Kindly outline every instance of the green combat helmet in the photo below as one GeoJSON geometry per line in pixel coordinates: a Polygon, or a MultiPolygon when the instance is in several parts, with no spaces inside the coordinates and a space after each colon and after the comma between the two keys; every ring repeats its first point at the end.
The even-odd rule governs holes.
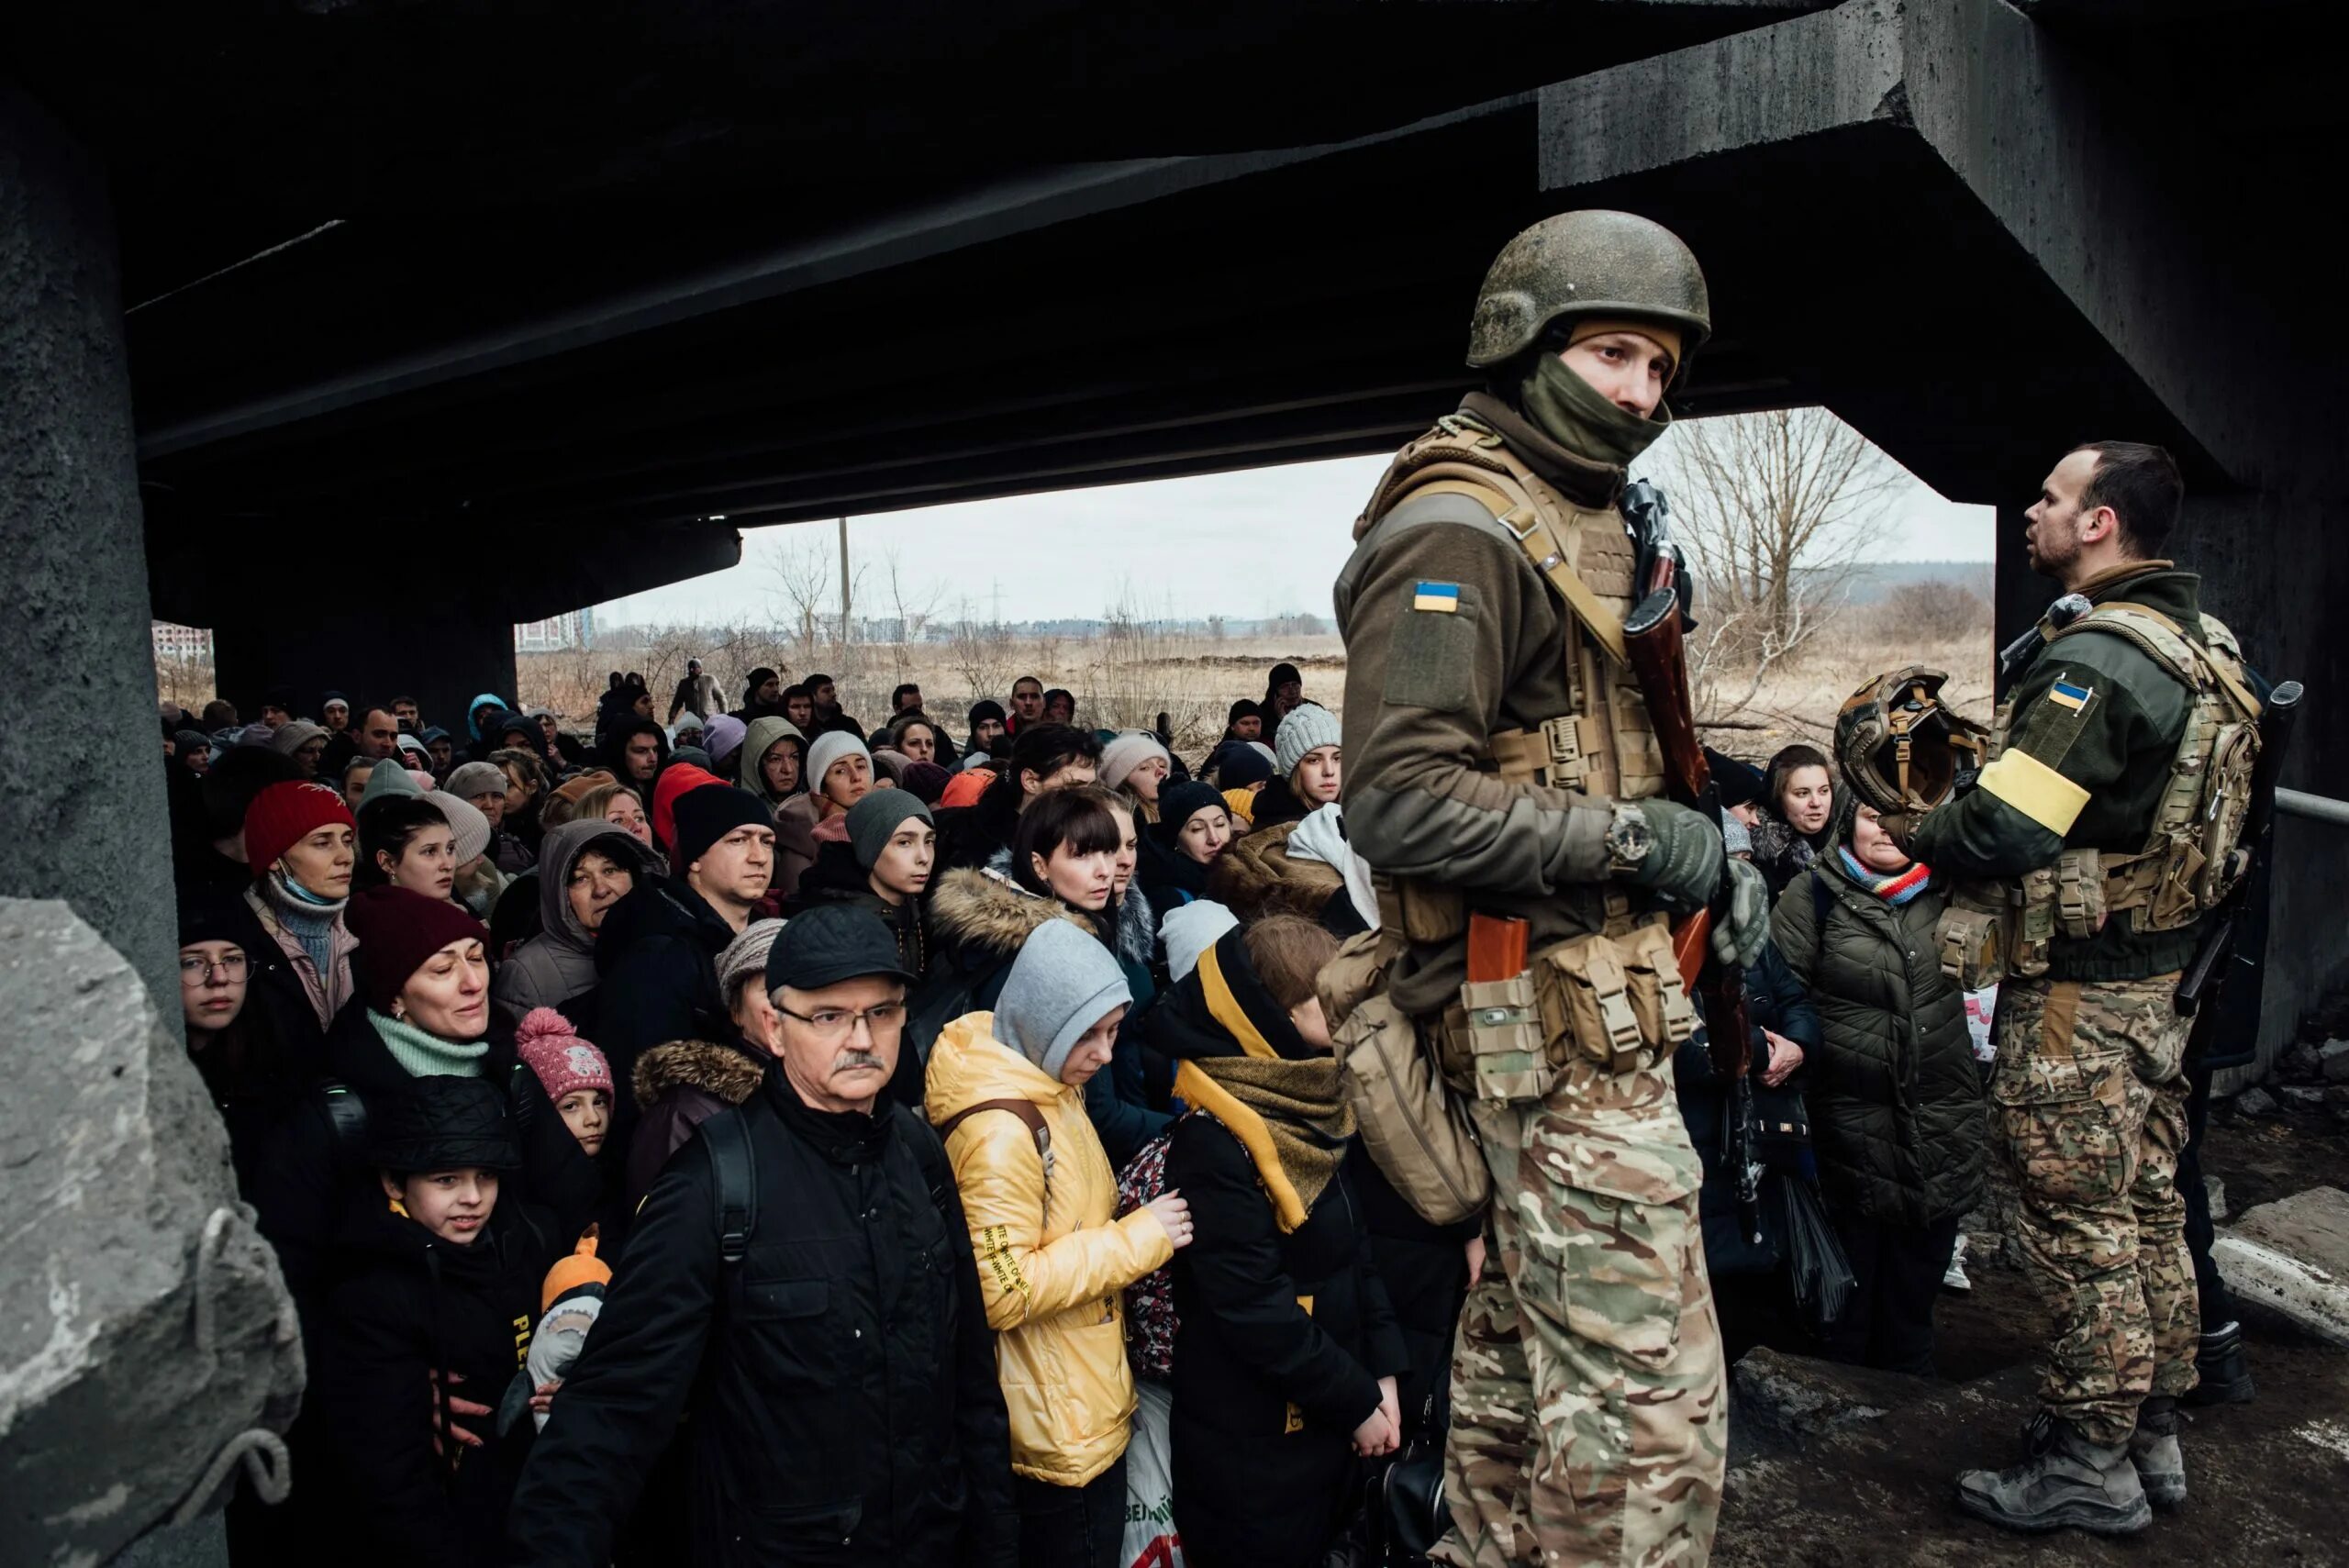
{"type": "Polygon", "coordinates": [[[1709,300],[1704,277],[1695,255],[1678,237],[1654,221],[1631,214],[1598,209],[1562,213],[1536,223],[1511,239],[1492,263],[1479,292],[1472,322],[1467,364],[1476,369],[1493,368],[1533,346],[1553,323],[1580,315],[1656,318],[1676,324],[1687,333],[1684,361],[1709,334],[1709,300]]]}
{"type": "Polygon", "coordinates": [[[1855,798],[1885,816],[1919,816],[1942,804],[1984,766],[1988,731],[1949,708],[1938,695],[1948,676],[1943,672],[1914,665],[1869,680],[1842,705],[1835,725],[1834,755],[1855,798]]]}

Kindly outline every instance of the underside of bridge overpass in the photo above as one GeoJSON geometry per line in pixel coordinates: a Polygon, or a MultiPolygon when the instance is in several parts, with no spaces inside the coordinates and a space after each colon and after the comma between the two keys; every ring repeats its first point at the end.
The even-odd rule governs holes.
{"type": "MultiPolygon", "coordinates": [[[[2332,427],[2349,350],[2332,272],[2343,99],[2325,78],[2317,4],[2087,0],[1523,0],[1504,4],[863,5],[823,16],[767,0],[555,13],[424,3],[246,4],[21,7],[0,25],[0,489],[12,589],[0,650],[26,695],[0,739],[0,893],[68,898],[167,995],[171,932],[159,784],[123,748],[151,714],[147,616],[215,628],[226,695],[328,669],[375,696],[408,686],[439,714],[513,676],[507,625],[718,568],[739,558],[740,527],[1391,449],[1453,402],[1473,289],[1497,245],[1532,218],[1583,205],[1647,212],[1688,238],[1712,281],[1718,330],[1679,402],[1683,417],[1813,402],[1830,406],[1946,496],[2001,506],[2000,634],[2034,617],[2049,590],[2021,566],[2018,514],[2056,453],[2084,437],[2149,438],[2179,451],[2193,492],[2176,549],[2266,673],[2306,681],[2310,707],[2286,783],[2322,792],[2349,767],[2349,654],[2326,618],[2349,595],[2349,459],[2332,427]]],[[[2335,828],[2284,824],[2268,1034],[2343,974],[2335,828]]]]}

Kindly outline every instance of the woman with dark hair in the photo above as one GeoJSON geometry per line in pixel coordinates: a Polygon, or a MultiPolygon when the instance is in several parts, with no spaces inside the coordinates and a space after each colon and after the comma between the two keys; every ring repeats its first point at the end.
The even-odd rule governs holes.
{"type": "Polygon", "coordinates": [[[1833,848],[1836,792],[1829,758],[1811,745],[1798,743],[1780,750],[1765,769],[1763,800],[1753,808],[1756,817],[1750,829],[1753,862],[1764,873],[1773,897],[1833,848]]]}
{"type": "Polygon", "coordinates": [[[443,811],[420,795],[389,794],[364,804],[358,817],[361,857],[355,878],[358,886],[396,885],[438,900],[451,898],[456,864],[453,855],[454,834],[443,811]]]}
{"type": "Polygon", "coordinates": [[[1160,819],[1147,829],[1141,840],[1140,874],[1142,887],[1159,920],[1173,909],[1208,895],[1208,872],[1233,843],[1233,828],[1226,802],[1212,785],[1197,781],[1188,781],[1162,789],[1160,819]]]}

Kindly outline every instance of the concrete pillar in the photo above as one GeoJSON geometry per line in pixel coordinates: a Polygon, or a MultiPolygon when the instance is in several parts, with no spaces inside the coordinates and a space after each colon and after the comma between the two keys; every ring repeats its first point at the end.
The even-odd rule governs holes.
{"type": "Polygon", "coordinates": [[[0,553],[10,584],[0,625],[0,668],[9,672],[13,713],[0,738],[0,894],[65,899],[145,976],[161,1005],[176,1009],[174,918],[129,387],[120,313],[117,251],[104,171],[20,92],[0,82],[0,553]]]}
{"type": "MultiPolygon", "coordinates": [[[[247,720],[259,717],[261,695],[273,684],[291,684],[301,706],[314,718],[321,690],[339,689],[357,705],[385,702],[400,695],[417,697],[425,723],[440,726],[464,743],[466,703],[485,690],[518,702],[512,622],[502,606],[476,602],[447,581],[404,587],[394,578],[378,584],[363,581],[278,599],[275,594],[258,594],[244,601],[216,604],[211,620],[218,686],[247,720]]],[[[462,541],[452,539],[438,568],[422,567],[418,557],[402,570],[431,570],[453,576],[468,572],[462,541]]]]}

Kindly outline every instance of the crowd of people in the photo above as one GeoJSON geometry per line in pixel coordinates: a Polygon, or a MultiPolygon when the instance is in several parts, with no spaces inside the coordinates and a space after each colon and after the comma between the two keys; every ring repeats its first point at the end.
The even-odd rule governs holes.
{"type": "MultiPolygon", "coordinates": [[[[298,1303],[314,1374],[296,1431],[295,1498],[234,1509],[241,1562],[305,1538],[327,1518],[381,1561],[600,1562],[733,1560],[745,1535],[840,1541],[844,1561],[939,1561],[993,1541],[998,1561],[1115,1562],[1130,1512],[1125,1457],[1143,1385],[1161,1388],[1174,1527],[1196,1563],[1306,1563],[1364,1529],[1363,1478],[1440,1421],[1455,1318],[1486,1257],[1481,1226],[1421,1220],[1353,1139],[1314,980],[1346,938],[1379,923],[1370,871],[1346,840],[1339,722],[1283,664],[1194,766],[1152,732],[1078,729],[1068,695],[1023,679],[951,734],[910,685],[871,732],[840,708],[833,682],[752,671],[730,713],[695,664],[664,725],[640,679],[616,673],[590,735],[484,694],[462,718],[463,748],[400,697],[379,706],[274,691],[254,726],[216,703],[197,728],[167,715],[189,1050],[229,1126],[237,1173],[298,1303]],[[517,1385],[540,1313],[584,1290],[601,1311],[569,1376],[517,1385]],[[696,1132],[721,1110],[768,1106],[719,1149],[696,1132]]],[[[1772,1179],[1817,1184],[1852,1272],[1849,1303],[1805,1322],[1777,1250],[1741,1236],[1718,1133],[1726,1095],[1698,1037],[1679,1053],[1679,1095],[1706,1176],[1707,1253],[1731,1350],[1791,1332],[1855,1362],[1929,1373],[1934,1305],[1984,1175],[1983,1085],[1965,1003],[1928,940],[1943,896],[1837,784],[1826,754],[1797,744],[1757,771],[1722,756],[1731,848],[1763,869],[1776,900],[1773,944],[1749,973],[1760,1093],[1807,1092],[1811,1137],[1771,1152],[1772,1179]]]]}
{"type": "Polygon", "coordinates": [[[2176,518],[2180,481],[2160,449],[2105,442],[2067,453],[2030,513],[2032,554],[2109,634],[2028,665],[2007,742],[1986,749],[1914,668],[1862,687],[1826,750],[1789,745],[1759,768],[1709,752],[1709,784],[1662,752],[1661,693],[1616,678],[1639,582],[1674,560],[1609,510],[1710,307],[1687,248],[1644,218],[1583,212],[1536,225],[1496,261],[1470,361],[1495,379],[1396,458],[1336,586],[1352,731],[1282,663],[1195,762],[1161,732],[1085,728],[1074,695],[1030,676],[945,723],[907,684],[868,729],[826,675],[749,670],[733,710],[696,660],[661,714],[643,678],[615,672],[590,723],[482,694],[441,728],[411,700],[274,689],[250,727],[227,704],[164,715],[188,1048],[228,1125],[236,1174],[297,1305],[309,1367],[287,1502],[230,1507],[236,1560],[529,1564],[853,1562],[1093,1565],[1181,1558],[1202,1568],[1706,1561],[1727,1450],[1722,1362],[1762,1341],[1924,1375],[1997,1128],[2020,1192],[2017,1241],[2054,1318],[2027,1458],[1958,1478],[1959,1506],[2008,1529],[2132,1531],[2187,1496],[2176,1405],[2249,1396],[2194,1168],[2211,1064],[2170,1000],[2203,919],[2244,873],[2228,817],[2204,862],[2162,850],[2229,801],[2247,798],[2254,678],[2156,546],[2176,518]],[[1672,923],[1702,910],[1713,973],[1742,976],[1745,1040],[1707,1039],[1672,923]],[[1984,922],[2040,946],[2037,968],[1981,958],[1984,922]],[[1648,263],[1586,299],[1568,260],[1648,263]],[[1984,1027],[2003,978],[1998,1064],[1984,1027]],[[2043,894],[2045,930],[2011,913],[2043,894]]]}

